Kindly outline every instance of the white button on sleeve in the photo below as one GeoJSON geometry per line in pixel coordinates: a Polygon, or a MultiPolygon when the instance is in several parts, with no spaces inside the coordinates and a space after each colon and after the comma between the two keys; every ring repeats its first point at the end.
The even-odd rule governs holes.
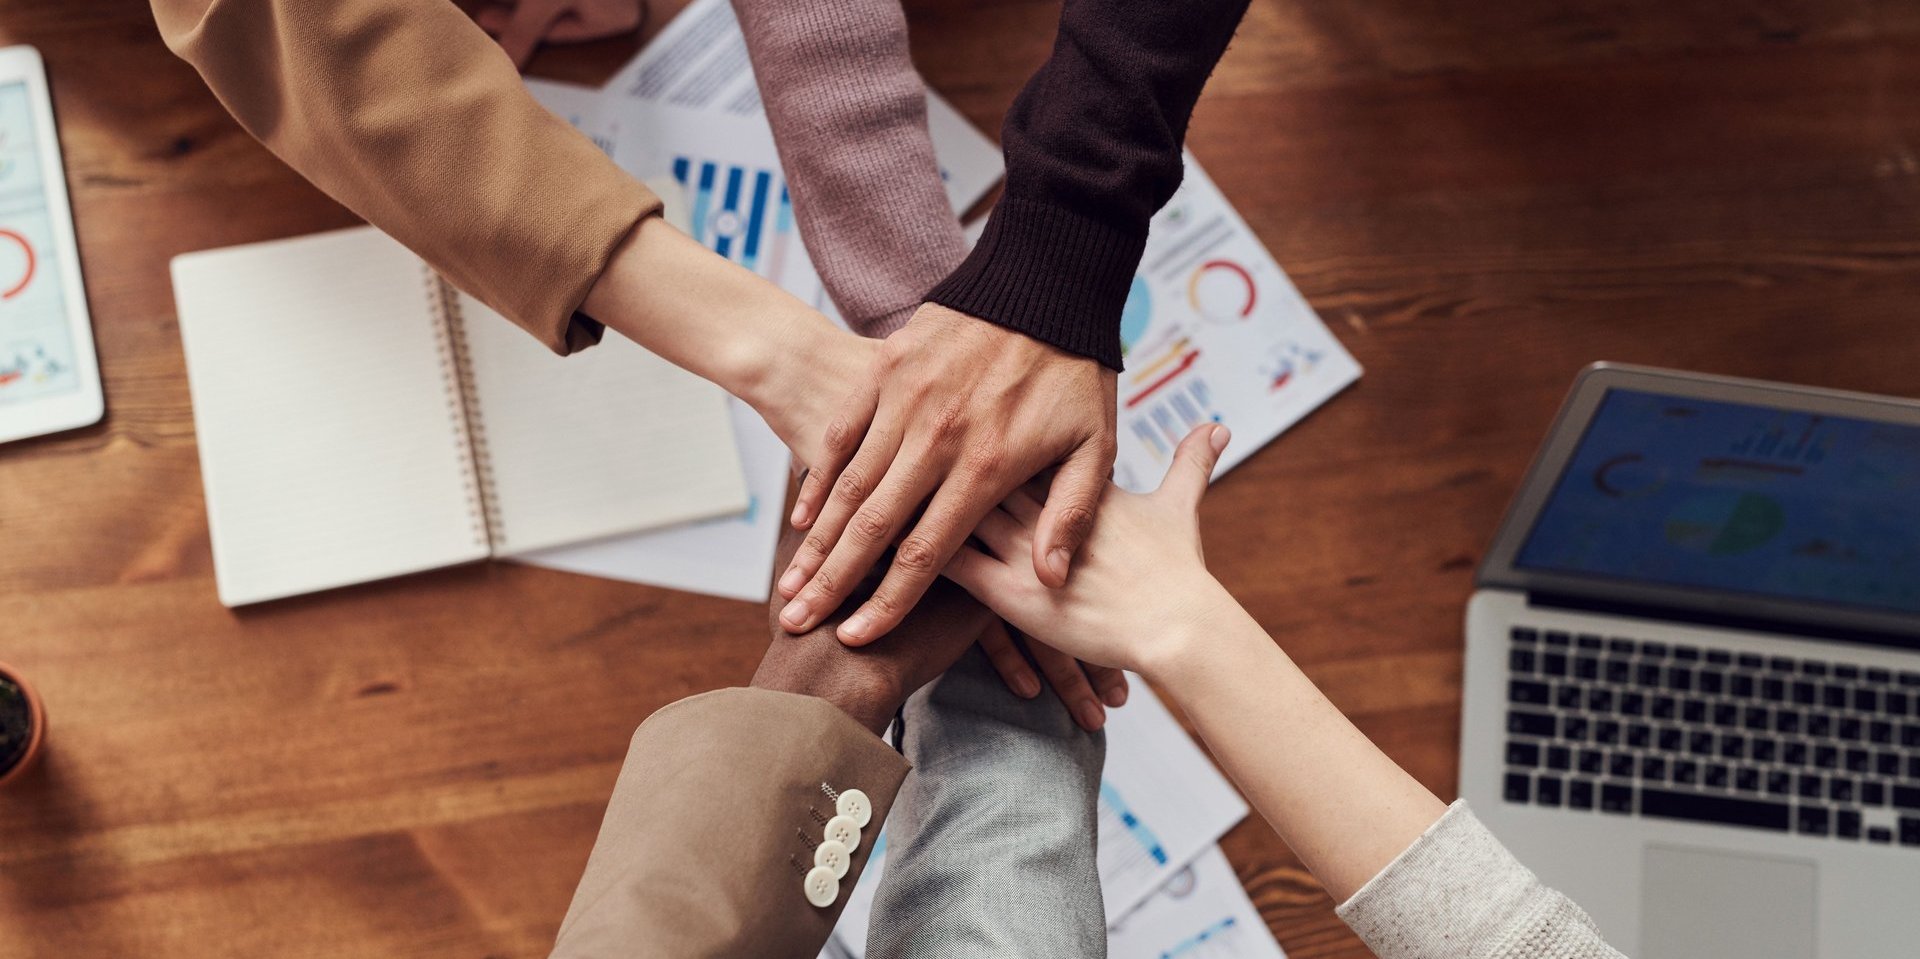
{"type": "Polygon", "coordinates": [[[871,821],[873,811],[871,802],[865,794],[857,789],[850,789],[839,794],[836,804],[836,813],[854,819],[855,825],[863,829],[867,827],[871,821]]]}
{"type": "Polygon", "coordinates": [[[838,814],[826,823],[824,834],[825,839],[839,842],[845,846],[850,852],[858,849],[861,838],[860,826],[850,817],[838,814]]]}
{"type": "Polygon", "coordinates": [[[844,844],[828,838],[815,847],[814,862],[815,866],[829,868],[836,879],[844,878],[850,869],[851,861],[851,852],[844,844]]]}
{"type": "Polygon", "coordinates": [[[838,897],[840,882],[831,869],[823,866],[817,866],[807,873],[803,883],[805,894],[809,903],[816,907],[830,907],[838,897]]]}

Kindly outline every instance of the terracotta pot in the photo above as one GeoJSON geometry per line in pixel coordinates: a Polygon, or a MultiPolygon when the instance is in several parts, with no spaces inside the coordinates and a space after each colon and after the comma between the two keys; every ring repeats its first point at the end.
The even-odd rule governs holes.
{"type": "Polygon", "coordinates": [[[0,772],[0,788],[17,779],[24,777],[36,764],[44,751],[47,721],[43,701],[35,690],[21,674],[4,663],[0,663],[0,676],[19,688],[25,699],[29,715],[28,742],[25,750],[11,768],[0,772]]]}

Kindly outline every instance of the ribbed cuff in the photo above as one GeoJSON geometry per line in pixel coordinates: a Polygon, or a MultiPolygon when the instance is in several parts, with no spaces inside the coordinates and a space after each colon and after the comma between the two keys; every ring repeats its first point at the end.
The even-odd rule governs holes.
{"type": "Polygon", "coordinates": [[[999,201],[978,244],[957,269],[928,294],[927,300],[1024,334],[1074,354],[1090,357],[1115,370],[1122,369],[1119,319],[1147,238],[1147,223],[1132,230],[1097,221],[1044,202],[1006,196],[999,201]]]}

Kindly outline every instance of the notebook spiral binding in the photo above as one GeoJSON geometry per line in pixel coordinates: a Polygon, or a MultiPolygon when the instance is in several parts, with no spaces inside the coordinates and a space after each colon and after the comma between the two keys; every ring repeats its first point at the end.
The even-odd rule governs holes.
{"type": "Polygon", "coordinates": [[[504,545],[504,532],[499,522],[499,504],[485,429],[471,372],[471,356],[463,320],[453,289],[430,268],[423,265],[422,271],[433,310],[442,371],[447,387],[447,406],[455,434],[460,438],[467,466],[463,481],[476,544],[496,551],[504,545]]]}

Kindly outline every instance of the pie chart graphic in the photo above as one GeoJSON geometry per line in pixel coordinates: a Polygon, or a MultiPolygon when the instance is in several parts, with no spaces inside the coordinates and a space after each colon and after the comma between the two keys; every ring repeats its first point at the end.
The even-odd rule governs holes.
{"type": "Polygon", "coordinates": [[[1187,293],[1190,304],[1195,312],[1209,320],[1224,322],[1242,321],[1251,316],[1257,300],[1257,290],[1251,273],[1239,263],[1226,259],[1213,259],[1200,264],[1189,277],[1187,293]]]}
{"type": "Polygon", "coordinates": [[[1713,491],[1692,496],[1678,504],[1667,516],[1663,531],[1668,542],[1683,549],[1712,556],[1730,556],[1748,552],[1765,544],[1779,534],[1784,525],[1784,511],[1777,500],[1758,493],[1731,491],[1713,491]]]}
{"type": "Polygon", "coordinates": [[[0,228],[0,270],[6,271],[0,277],[0,300],[12,299],[20,294],[30,285],[37,268],[37,257],[32,244],[20,232],[7,228],[0,228]]]}

